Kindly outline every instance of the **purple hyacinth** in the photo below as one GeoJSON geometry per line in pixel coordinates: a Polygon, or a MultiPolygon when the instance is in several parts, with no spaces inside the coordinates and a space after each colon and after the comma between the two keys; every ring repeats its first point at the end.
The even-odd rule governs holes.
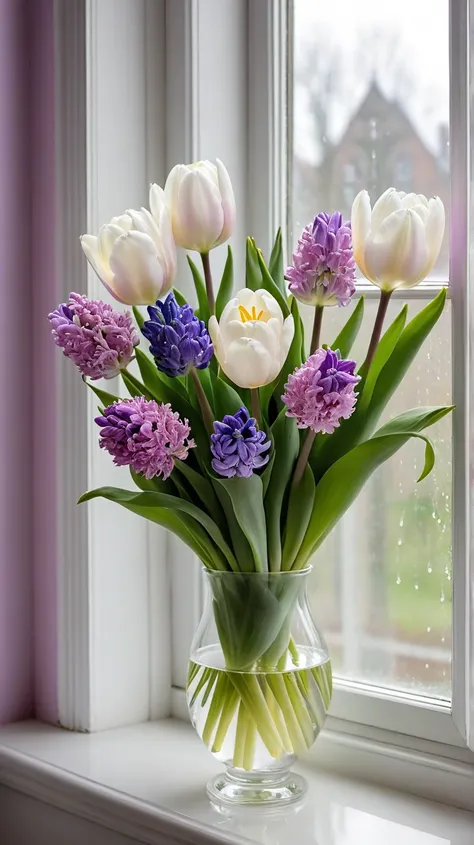
{"type": "Polygon", "coordinates": [[[158,301],[155,306],[149,306],[148,311],[150,318],[142,327],[142,333],[150,343],[150,351],[159,370],[171,377],[186,375],[193,366],[199,369],[204,369],[208,366],[214,351],[210,337],[204,322],[196,317],[192,308],[187,304],[179,306],[176,301],[174,294],[170,293],[164,302],[158,301]]]}
{"type": "Polygon", "coordinates": [[[286,416],[296,418],[298,428],[310,428],[314,431],[331,434],[340,424],[340,419],[348,419],[353,413],[357,397],[353,387],[361,380],[359,376],[354,375],[355,361],[341,359],[338,351],[318,349],[303,365],[295,370],[289,377],[282,400],[287,406],[286,416]]]}
{"type": "Polygon", "coordinates": [[[114,377],[132,360],[134,347],[139,344],[139,337],[134,328],[130,314],[117,312],[109,305],[99,300],[90,300],[76,293],[71,293],[68,302],[60,305],[57,310],[47,315],[51,323],[54,342],[62,349],[65,356],[71,359],[83,375],[95,380],[102,378],[109,379],[114,377]]]}
{"type": "Polygon", "coordinates": [[[118,402],[105,408],[102,416],[96,417],[95,422],[101,427],[100,438],[100,447],[105,449],[112,455],[117,466],[129,466],[136,472],[142,474],[149,479],[159,475],[165,479],[172,473],[175,459],[186,460],[189,449],[195,446],[194,440],[189,439],[190,428],[187,420],[182,421],[177,413],[172,411],[170,404],[159,404],[140,396],[133,399],[118,402]]]}
{"type": "Polygon", "coordinates": [[[299,300],[308,304],[324,306],[338,305],[343,306],[347,305],[355,291],[355,262],[353,257],[351,223],[343,221],[341,212],[335,212],[330,216],[326,213],[321,213],[316,216],[312,224],[307,225],[302,233],[293,256],[293,265],[286,270],[286,278],[290,281],[289,290],[299,300]]]}
{"type": "Polygon", "coordinates": [[[271,442],[267,439],[264,431],[258,430],[255,419],[250,416],[248,410],[242,406],[234,415],[225,415],[222,422],[214,422],[215,433],[211,435],[212,468],[220,475],[229,478],[236,476],[241,477],[250,477],[256,469],[263,467],[269,461],[269,456],[264,454],[271,446],[271,442]]]}

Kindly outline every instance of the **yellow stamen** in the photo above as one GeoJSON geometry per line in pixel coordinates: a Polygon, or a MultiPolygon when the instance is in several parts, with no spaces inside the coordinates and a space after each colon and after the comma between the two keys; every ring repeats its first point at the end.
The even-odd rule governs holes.
{"type": "Polygon", "coordinates": [[[257,314],[255,305],[252,306],[251,313],[247,310],[243,305],[238,306],[242,322],[263,320],[266,322],[264,314],[264,310],[262,310],[257,314]]]}

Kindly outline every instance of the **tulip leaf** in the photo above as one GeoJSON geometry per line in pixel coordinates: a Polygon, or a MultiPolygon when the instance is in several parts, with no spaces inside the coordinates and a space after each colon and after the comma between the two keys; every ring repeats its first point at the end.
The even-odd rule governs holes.
{"type": "Polygon", "coordinates": [[[299,454],[300,440],[295,420],[287,417],[283,408],[272,426],[271,432],[273,440],[276,457],[266,494],[264,503],[265,507],[267,529],[269,569],[273,571],[279,571],[281,567],[281,512],[287,485],[291,479],[295,463],[299,454]]]}
{"type": "Polygon", "coordinates": [[[365,376],[364,383],[363,392],[358,405],[358,413],[361,414],[368,406],[370,402],[376,382],[381,371],[390,357],[398,341],[405,326],[408,309],[406,303],[400,312],[382,336],[378,345],[371,365],[368,373],[363,372],[363,367],[359,370],[359,374],[365,376]]]}
{"type": "Polygon", "coordinates": [[[377,430],[374,436],[378,436],[409,431],[412,432],[418,432],[434,424],[453,411],[456,406],[453,405],[449,406],[421,406],[406,411],[387,422],[381,428],[377,430]]]}
{"type": "Polygon", "coordinates": [[[281,398],[289,376],[302,362],[301,352],[303,344],[303,330],[301,318],[299,312],[297,300],[291,296],[291,311],[294,321],[294,336],[287,357],[279,374],[275,380],[269,385],[260,388],[260,402],[264,416],[268,419],[268,408],[271,396],[273,395],[275,399],[278,412],[282,409],[283,405],[281,398]]]}
{"type": "Polygon", "coordinates": [[[178,497],[156,492],[145,492],[137,493],[113,487],[103,487],[86,493],[78,499],[80,504],[97,497],[101,497],[119,504],[148,519],[153,520],[153,511],[163,509],[181,512],[193,518],[205,530],[208,544],[211,537],[220,554],[215,558],[222,564],[218,568],[225,569],[230,568],[237,571],[238,567],[234,556],[217,525],[204,511],[193,504],[178,497]]]}
{"type": "Polygon", "coordinates": [[[254,559],[251,547],[247,538],[239,524],[234,511],[229,493],[214,475],[209,477],[213,485],[227,520],[227,524],[232,543],[232,547],[240,570],[244,572],[254,572],[255,568],[254,559]]]}
{"type": "Polygon", "coordinates": [[[215,311],[217,319],[219,320],[226,304],[232,296],[234,280],[233,265],[233,257],[231,247],[228,245],[228,254],[216,300],[216,306],[215,311]]]}
{"type": "Polygon", "coordinates": [[[269,261],[268,268],[271,276],[277,286],[283,295],[287,296],[287,288],[284,276],[283,249],[282,238],[282,232],[281,227],[279,227],[272,250],[269,261]]]}
{"type": "Polygon", "coordinates": [[[137,323],[139,329],[141,330],[145,321],[145,317],[137,306],[133,306],[132,308],[136,323],[137,323]]]}
{"type": "MultiPolygon", "coordinates": [[[[227,525],[222,511],[221,506],[210,481],[201,474],[192,468],[187,461],[175,460],[175,469],[185,477],[196,493],[198,498],[202,503],[209,514],[213,518],[224,535],[227,533],[227,525]]],[[[176,478],[176,472],[173,472],[173,482],[176,478]]]]}
{"type": "Polygon", "coordinates": [[[244,404],[241,395],[229,384],[220,377],[213,374],[214,406],[216,420],[222,420],[226,414],[235,414],[244,404]]]}
{"type": "Polygon", "coordinates": [[[262,276],[259,264],[257,250],[255,242],[252,238],[247,237],[246,244],[246,287],[254,291],[262,287],[262,276]]]}
{"type": "Polygon", "coordinates": [[[290,571],[302,543],[312,514],[315,491],[315,482],[311,467],[307,465],[301,480],[290,492],[288,508],[286,519],[281,568],[286,571],[290,571]]]}
{"type": "Polygon", "coordinates": [[[423,435],[416,432],[402,432],[378,435],[358,445],[334,463],[324,475],[316,488],[312,514],[303,543],[293,564],[292,570],[303,568],[314,553],[357,496],[369,477],[381,464],[387,460],[412,437],[421,438],[425,443],[425,465],[419,481],[428,474],[434,464],[434,454],[431,442],[423,435]]]}
{"type": "Polygon", "coordinates": [[[263,486],[261,478],[254,474],[247,478],[216,478],[217,483],[225,489],[229,496],[236,519],[251,548],[254,561],[254,571],[263,572],[268,570],[267,543],[266,533],[261,529],[265,524],[265,513],[263,503],[263,486]]]}
{"type": "Polygon", "coordinates": [[[381,370],[374,388],[368,412],[367,429],[369,431],[374,428],[382,412],[389,400],[404,377],[421,346],[440,317],[444,308],[446,297],[446,291],[444,287],[434,299],[417,314],[408,324],[403,331],[392,353],[381,370]]]}
{"type": "Polygon", "coordinates": [[[206,286],[204,281],[198,269],[188,254],[187,259],[193,277],[198,303],[198,308],[196,312],[200,319],[204,321],[207,325],[210,316],[210,312],[206,286]]]}
{"type": "Polygon", "coordinates": [[[173,394],[159,377],[156,365],[142,350],[136,348],[136,357],[141,376],[144,384],[149,393],[156,401],[166,403],[172,401],[173,394]]]}
{"type": "Polygon", "coordinates": [[[131,467],[130,469],[130,473],[133,480],[137,487],[144,492],[154,492],[165,493],[173,495],[175,494],[175,489],[171,477],[165,480],[157,477],[147,479],[143,474],[135,472],[131,467]]]}
{"type": "Polygon", "coordinates": [[[356,306],[343,328],[331,345],[331,349],[340,351],[341,358],[347,358],[356,339],[362,323],[364,314],[364,296],[360,296],[356,306]]]}
{"type": "Polygon", "coordinates": [[[173,292],[178,306],[183,306],[187,304],[187,300],[185,296],[175,287],[173,287],[173,292]]]}
{"type": "Polygon", "coordinates": [[[99,388],[94,385],[90,382],[86,381],[85,377],[82,378],[84,382],[94,393],[99,399],[101,403],[101,410],[117,402],[121,401],[120,397],[118,397],[99,388]]]}
{"type": "Polygon", "coordinates": [[[263,255],[260,249],[257,249],[257,255],[262,278],[262,287],[276,299],[283,313],[285,319],[290,313],[286,292],[282,293],[274,281],[265,263],[263,255]]]}
{"type": "Polygon", "coordinates": [[[143,396],[148,399],[153,399],[154,397],[151,391],[144,386],[136,377],[127,370],[122,370],[120,374],[125,385],[131,396],[134,397],[143,396]]]}

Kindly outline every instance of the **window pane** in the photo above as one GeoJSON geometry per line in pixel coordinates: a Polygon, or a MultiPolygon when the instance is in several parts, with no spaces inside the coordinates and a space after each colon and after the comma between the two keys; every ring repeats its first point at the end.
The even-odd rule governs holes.
{"type": "MultiPolygon", "coordinates": [[[[333,0],[329,4],[312,0],[294,0],[294,87],[292,99],[293,125],[293,175],[290,195],[293,199],[293,239],[314,215],[315,211],[337,209],[349,217],[353,198],[363,188],[368,190],[373,201],[388,187],[441,197],[449,214],[449,87],[448,0],[400,0],[393,4],[372,0],[333,0]],[[429,19],[429,37],[420,38],[419,33],[425,31],[429,19]]],[[[447,279],[449,250],[448,221],[444,243],[431,278],[447,279]]]]}
{"type": "MultiPolygon", "coordinates": [[[[424,462],[424,447],[420,441],[412,440],[373,475],[352,507],[315,556],[311,598],[315,615],[325,634],[336,673],[344,677],[443,698],[450,698],[452,582],[451,553],[451,419],[449,415],[427,432],[433,441],[436,454],[435,468],[428,478],[417,484],[424,462]]],[[[385,420],[414,406],[450,404],[450,311],[448,307],[388,406],[385,420]]],[[[364,326],[353,351],[356,360],[363,361],[377,305],[377,300],[368,300],[364,326]]],[[[336,336],[348,314],[347,309],[327,308],[322,336],[329,342],[336,336]]],[[[411,317],[426,303],[418,299],[410,304],[411,317]]],[[[388,321],[400,310],[401,302],[391,302],[388,321]]],[[[308,307],[304,315],[309,332],[312,316],[308,307]]]]}
{"type": "MultiPolygon", "coordinates": [[[[292,199],[291,239],[294,243],[302,228],[320,211],[341,210],[348,219],[353,198],[364,187],[374,200],[388,187],[442,197],[449,218],[449,75],[448,0],[401,0],[396,4],[382,4],[374,0],[333,0],[332,4],[294,0],[293,89],[290,93],[293,136],[292,168],[289,188],[292,199]],[[417,36],[430,20],[430,38],[425,42],[417,36]]],[[[417,485],[425,451],[421,442],[411,441],[372,477],[361,495],[315,557],[312,598],[315,614],[325,631],[337,674],[343,677],[435,697],[450,699],[452,580],[451,557],[451,422],[449,416],[430,430],[436,452],[436,468],[426,480],[417,485]]],[[[449,404],[451,388],[450,311],[448,307],[388,407],[385,419],[417,405],[449,404]]],[[[364,325],[352,354],[361,362],[365,356],[378,300],[367,301],[364,325]]],[[[349,315],[348,309],[327,308],[324,315],[323,340],[329,343],[349,315]]],[[[448,280],[449,245],[447,235],[432,278],[448,280]]],[[[427,302],[416,298],[410,302],[411,317],[427,302]]],[[[390,305],[388,320],[396,315],[402,304],[399,299],[390,305]]],[[[312,318],[311,309],[304,309],[308,333],[312,318]]]]}

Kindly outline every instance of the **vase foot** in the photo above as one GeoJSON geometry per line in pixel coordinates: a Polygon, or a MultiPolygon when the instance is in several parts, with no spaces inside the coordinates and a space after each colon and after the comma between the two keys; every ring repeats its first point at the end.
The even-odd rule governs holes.
{"type": "Polygon", "coordinates": [[[228,769],[225,773],[221,773],[207,783],[207,793],[212,802],[217,804],[274,805],[282,805],[297,802],[303,798],[307,790],[306,780],[301,776],[286,770],[281,772],[275,773],[244,772],[236,769],[228,769]]]}

